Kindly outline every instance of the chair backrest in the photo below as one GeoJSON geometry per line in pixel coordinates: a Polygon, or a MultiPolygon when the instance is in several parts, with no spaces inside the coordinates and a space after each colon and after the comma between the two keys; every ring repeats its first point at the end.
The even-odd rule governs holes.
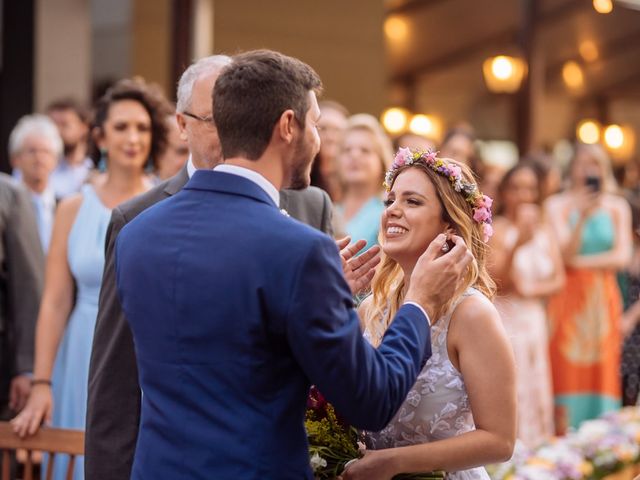
{"type": "Polygon", "coordinates": [[[50,454],[47,465],[46,480],[52,480],[56,453],[70,455],[66,476],[67,480],[72,480],[76,456],[84,455],[84,431],[42,427],[35,435],[22,439],[16,435],[9,422],[0,422],[0,450],[2,450],[2,480],[9,480],[11,459],[10,451],[14,450],[23,449],[27,451],[24,473],[24,480],[33,480],[33,466],[32,451],[42,451],[50,454]]]}

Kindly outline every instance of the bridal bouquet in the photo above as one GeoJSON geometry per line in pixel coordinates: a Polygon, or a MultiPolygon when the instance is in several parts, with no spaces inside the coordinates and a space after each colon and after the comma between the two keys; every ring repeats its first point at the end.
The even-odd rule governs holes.
{"type": "MultiPolygon", "coordinates": [[[[305,424],[309,445],[310,463],[316,480],[332,479],[341,474],[348,462],[363,456],[365,448],[361,435],[357,429],[347,424],[327,401],[314,385],[312,386],[308,397],[305,424]]],[[[392,480],[433,480],[444,479],[446,475],[443,471],[419,474],[403,474],[395,476],[392,480]]]]}
{"type": "Polygon", "coordinates": [[[344,469],[346,464],[350,461],[362,457],[364,450],[364,444],[360,442],[359,433],[355,428],[348,425],[337,415],[332,405],[328,403],[316,387],[312,386],[308,397],[305,423],[309,444],[310,461],[315,478],[319,480],[331,479],[339,475],[344,469]]]}

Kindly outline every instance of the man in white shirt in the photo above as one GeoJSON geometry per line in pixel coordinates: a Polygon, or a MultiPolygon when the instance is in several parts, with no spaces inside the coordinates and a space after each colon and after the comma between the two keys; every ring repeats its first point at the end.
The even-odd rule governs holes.
{"type": "Polygon", "coordinates": [[[41,245],[44,252],[48,250],[54,219],[56,204],[56,197],[50,183],[50,176],[63,150],[63,144],[55,124],[45,115],[35,114],[22,117],[15,126],[9,137],[9,152],[12,166],[21,172],[21,178],[30,193],[33,206],[35,211],[41,245]]]}
{"type": "Polygon", "coordinates": [[[56,125],[63,142],[64,151],[59,155],[59,160],[51,176],[51,184],[56,197],[60,199],[78,192],[87,179],[94,166],[92,161],[87,156],[87,142],[89,131],[88,116],[86,111],[74,99],[61,99],[51,103],[46,109],[46,113],[56,125]]]}

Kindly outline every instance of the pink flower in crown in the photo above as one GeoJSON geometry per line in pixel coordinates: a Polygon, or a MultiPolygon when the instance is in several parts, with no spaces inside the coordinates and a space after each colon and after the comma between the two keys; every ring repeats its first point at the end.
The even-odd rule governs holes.
{"type": "Polygon", "coordinates": [[[430,164],[434,162],[436,158],[437,152],[433,151],[431,151],[426,154],[423,157],[428,164],[430,164]]]}
{"type": "Polygon", "coordinates": [[[461,169],[460,167],[456,165],[451,164],[448,166],[449,172],[449,176],[452,177],[457,178],[461,177],[461,169]]]}
{"type": "Polygon", "coordinates": [[[473,218],[476,222],[481,223],[486,221],[490,219],[491,219],[491,211],[484,207],[480,207],[475,209],[474,210],[473,218]]]}
{"type": "Polygon", "coordinates": [[[487,223],[483,223],[482,226],[483,238],[483,242],[485,242],[486,243],[493,234],[493,228],[491,224],[487,223]]]}
{"type": "Polygon", "coordinates": [[[413,154],[409,148],[400,148],[395,156],[393,164],[393,168],[398,168],[406,165],[408,161],[412,158],[413,154]]]}
{"type": "Polygon", "coordinates": [[[489,209],[492,207],[493,201],[489,196],[485,195],[483,195],[481,200],[478,202],[478,206],[483,207],[489,209]]]}

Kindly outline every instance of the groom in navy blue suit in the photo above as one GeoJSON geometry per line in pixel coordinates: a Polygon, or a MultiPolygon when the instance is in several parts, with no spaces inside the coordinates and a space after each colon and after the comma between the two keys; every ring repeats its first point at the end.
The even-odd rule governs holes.
{"type": "Polygon", "coordinates": [[[140,429],[132,473],[134,479],[312,479],[303,420],[309,384],[314,383],[352,425],[376,431],[384,427],[398,409],[430,353],[429,316],[449,297],[472,257],[460,239],[445,256],[438,254],[445,239],[442,235],[429,246],[413,272],[406,298],[377,351],[363,339],[335,243],[329,237],[283,214],[278,208],[278,190],[284,186],[300,188],[308,184],[311,162],[319,148],[317,91],[322,87],[318,76],[307,64],[272,51],[254,51],[237,56],[218,78],[213,97],[214,115],[225,163],[210,171],[197,171],[181,192],[151,207],[125,226],[116,240],[116,266],[118,290],[133,333],[143,398],[140,429]]]}

